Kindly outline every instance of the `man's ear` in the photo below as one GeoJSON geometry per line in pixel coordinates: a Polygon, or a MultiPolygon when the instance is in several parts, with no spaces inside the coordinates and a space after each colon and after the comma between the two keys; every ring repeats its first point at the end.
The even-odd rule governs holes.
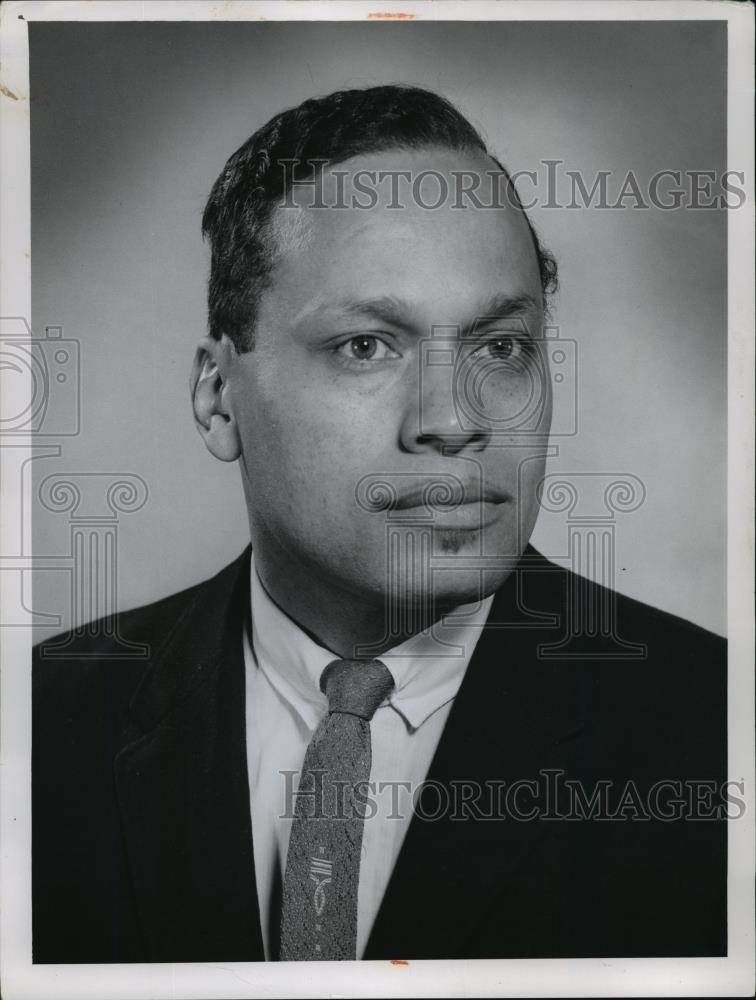
{"type": "Polygon", "coordinates": [[[219,460],[227,462],[235,461],[241,455],[241,441],[231,402],[227,379],[236,351],[228,337],[224,335],[220,340],[209,337],[203,339],[198,346],[195,356],[190,379],[190,388],[196,426],[208,450],[219,460]]]}

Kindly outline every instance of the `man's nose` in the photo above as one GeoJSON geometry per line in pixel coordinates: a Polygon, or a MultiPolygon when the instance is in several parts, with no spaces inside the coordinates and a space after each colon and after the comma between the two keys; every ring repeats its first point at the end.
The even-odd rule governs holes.
{"type": "Polygon", "coordinates": [[[490,441],[491,429],[479,420],[471,420],[466,412],[467,408],[460,404],[458,380],[454,364],[434,364],[426,358],[420,358],[419,362],[418,377],[409,391],[400,431],[400,442],[402,449],[408,452],[418,453],[434,451],[445,454],[457,454],[464,451],[477,452],[483,450],[490,441]]]}

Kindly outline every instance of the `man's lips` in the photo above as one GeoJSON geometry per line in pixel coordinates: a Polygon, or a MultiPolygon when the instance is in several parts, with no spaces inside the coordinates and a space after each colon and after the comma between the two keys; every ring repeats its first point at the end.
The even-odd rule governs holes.
{"type": "Polygon", "coordinates": [[[478,483],[473,483],[454,485],[441,481],[437,483],[431,482],[405,490],[387,504],[385,509],[394,510],[406,510],[421,507],[439,511],[451,510],[466,505],[499,504],[507,502],[512,499],[508,493],[490,486],[483,487],[478,483]]]}
{"type": "Polygon", "coordinates": [[[364,477],[358,484],[355,495],[358,505],[372,514],[386,513],[393,520],[406,521],[418,518],[423,522],[430,520],[441,528],[481,528],[499,519],[505,506],[514,502],[514,495],[493,484],[481,482],[480,477],[464,479],[454,473],[437,471],[412,475],[407,473],[374,473],[364,477]]]}

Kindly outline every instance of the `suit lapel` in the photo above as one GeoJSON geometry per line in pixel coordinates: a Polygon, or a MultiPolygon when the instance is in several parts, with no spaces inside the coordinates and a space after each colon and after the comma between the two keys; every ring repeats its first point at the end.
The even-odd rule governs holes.
{"type": "MultiPolygon", "coordinates": [[[[553,632],[540,625],[511,626],[521,615],[523,593],[528,595],[527,607],[547,614],[559,606],[563,574],[531,550],[497,595],[488,622],[477,645],[430,768],[420,805],[412,821],[368,943],[364,958],[427,958],[464,956],[468,942],[474,942],[478,922],[484,920],[487,906],[521,868],[535,865],[553,826],[539,820],[485,819],[486,815],[501,813],[499,803],[512,782],[539,779],[539,770],[564,765],[563,742],[570,746],[582,727],[574,708],[582,702],[574,690],[573,672],[565,671],[563,664],[539,660],[538,644],[553,638],[553,632]]],[[[514,803],[525,815],[533,805],[533,793],[524,785],[514,803]]]]}
{"type": "Polygon", "coordinates": [[[131,707],[141,733],[117,755],[115,771],[127,853],[148,951],[152,961],[263,960],[263,951],[256,895],[245,746],[244,677],[241,628],[248,606],[249,550],[238,560],[199,590],[139,689],[131,707]]]}

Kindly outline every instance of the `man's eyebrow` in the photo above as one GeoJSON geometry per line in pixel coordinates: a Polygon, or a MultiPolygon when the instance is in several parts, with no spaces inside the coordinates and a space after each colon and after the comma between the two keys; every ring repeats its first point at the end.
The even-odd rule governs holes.
{"type": "Polygon", "coordinates": [[[526,312],[536,310],[539,306],[539,301],[529,294],[523,293],[518,295],[496,294],[485,302],[478,316],[478,322],[484,319],[503,319],[513,316],[518,316],[526,312]]]}
{"type": "Polygon", "coordinates": [[[364,299],[349,299],[327,304],[315,311],[332,311],[351,316],[370,316],[380,321],[397,326],[406,326],[412,322],[414,310],[410,304],[392,296],[380,296],[364,299]]]}
{"type": "MultiPolygon", "coordinates": [[[[349,316],[369,316],[380,321],[399,327],[415,326],[417,322],[417,310],[411,303],[389,295],[385,295],[363,299],[348,299],[324,304],[316,308],[311,315],[327,312],[335,312],[349,316]]],[[[461,333],[466,336],[480,326],[502,319],[518,316],[538,308],[538,301],[527,293],[513,295],[498,292],[485,301],[475,315],[467,321],[461,329],[461,333]]],[[[449,325],[439,316],[439,325],[449,325]]]]}
{"type": "Polygon", "coordinates": [[[527,292],[518,295],[500,294],[492,296],[484,305],[474,320],[466,325],[461,332],[462,338],[475,337],[483,330],[507,319],[520,320],[521,332],[525,333],[532,337],[529,325],[523,318],[529,313],[533,313],[537,311],[541,303],[527,292]]]}

